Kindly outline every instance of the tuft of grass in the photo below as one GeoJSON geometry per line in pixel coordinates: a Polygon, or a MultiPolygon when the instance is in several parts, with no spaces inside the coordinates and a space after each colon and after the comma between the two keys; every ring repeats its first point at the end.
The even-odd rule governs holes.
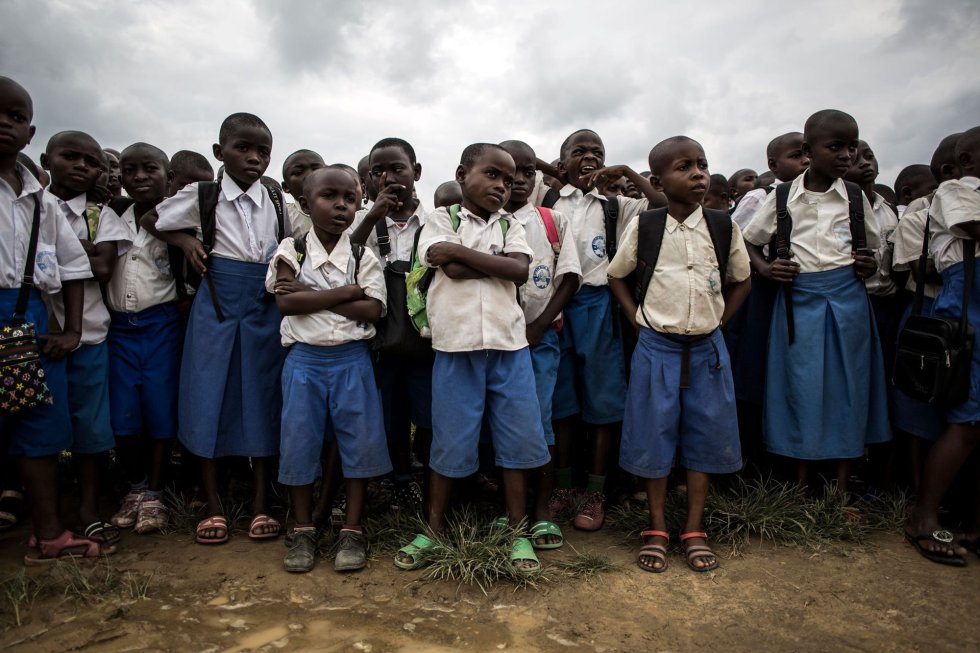
{"type": "Polygon", "coordinates": [[[592,551],[580,552],[569,544],[565,545],[574,552],[573,558],[558,560],[553,564],[567,576],[574,579],[590,580],[600,574],[619,570],[620,566],[612,562],[606,555],[592,551]]]}
{"type": "Polygon", "coordinates": [[[17,573],[4,578],[0,582],[0,591],[5,603],[9,604],[14,617],[14,621],[17,627],[22,626],[22,613],[30,610],[38,598],[47,590],[48,586],[45,577],[28,576],[23,568],[17,573]]]}
{"type": "Polygon", "coordinates": [[[148,597],[148,592],[152,575],[150,574],[138,574],[131,572],[126,572],[123,577],[122,582],[127,594],[131,599],[138,600],[146,600],[148,597]]]}
{"type": "Polygon", "coordinates": [[[120,584],[120,572],[109,563],[107,558],[103,557],[90,568],[84,570],[72,555],[58,560],[54,568],[55,582],[58,586],[63,586],[63,596],[82,601],[88,601],[102,599],[117,589],[120,584]]]}
{"type": "Polygon", "coordinates": [[[384,555],[393,554],[400,548],[412,540],[415,534],[427,531],[427,526],[421,515],[416,510],[382,510],[373,511],[364,521],[364,531],[367,538],[370,552],[384,555]]]}

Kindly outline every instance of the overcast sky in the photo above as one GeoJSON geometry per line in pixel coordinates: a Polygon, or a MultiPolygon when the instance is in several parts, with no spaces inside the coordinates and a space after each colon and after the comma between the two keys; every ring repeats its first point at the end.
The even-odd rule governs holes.
{"type": "Polygon", "coordinates": [[[297,0],[206,1],[0,0],[0,72],[24,84],[34,99],[37,134],[27,153],[36,159],[50,135],[65,128],[88,131],[105,147],[118,148],[143,139],[166,150],[192,149],[209,156],[222,118],[235,111],[255,112],[269,124],[275,141],[269,175],[281,180],[281,163],[294,149],[312,148],[330,162],[356,163],[380,138],[397,135],[413,143],[424,170],[418,196],[430,207],[433,188],[452,177],[462,148],[472,142],[523,139],[544,159],[556,158],[560,143],[572,130],[594,128],[606,142],[607,163],[626,163],[643,171],[648,150],[661,139],[683,133],[703,143],[711,171],[729,175],[742,166],[765,170],[765,145],[775,134],[801,129],[806,117],[819,108],[838,108],[853,114],[881,162],[881,181],[890,184],[902,166],[927,161],[942,136],[980,124],[980,11],[975,0],[812,0],[808,2],[733,2],[455,1],[318,2],[297,0]]]}

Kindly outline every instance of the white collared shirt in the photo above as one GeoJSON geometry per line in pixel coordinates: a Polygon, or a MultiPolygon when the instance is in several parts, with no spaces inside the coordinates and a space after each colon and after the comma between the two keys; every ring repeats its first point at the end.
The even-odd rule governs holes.
{"type": "MultiPolygon", "coordinates": [[[[247,262],[264,263],[269,261],[278,247],[277,237],[278,223],[274,205],[260,181],[255,182],[244,192],[228,175],[223,175],[216,210],[215,245],[210,255],[247,262]]],[[[198,190],[199,182],[191,183],[157,206],[158,219],[156,227],[159,231],[175,231],[195,228],[198,239],[202,238],[198,190]]],[[[284,217],[284,233],[288,235],[291,231],[288,213],[284,217]]]]}
{"type": "MultiPolygon", "coordinates": [[[[351,244],[348,233],[343,233],[332,251],[328,253],[312,229],[306,236],[306,257],[301,266],[298,261],[293,238],[283,239],[269,264],[265,286],[270,293],[274,291],[279,261],[284,261],[292,268],[299,282],[315,290],[330,290],[354,283],[362,287],[366,296],[381,301],[383,317],[386,309],[386,289],[381,264],[371,251],[365,247],[356,280],[348,277],[348,267],[352,257],[351,244]]],[[[283,316],[280,329],[282,346],[289,346],[296,342],[319,346],[334,346],[357,340],[368,340],[376,334],[373,324],[356,322],[329,309],[310,314],[283,316]]]]}
{"type": "Polygon", "coordinates": [[[298,202],[287,204],[287,211],[292,229],[291,234],[294,239],[298,239],[304,237],[312,228],[312,222],[309,214],[304,212],[298,202]]]}
{"type": "MultiPolygon", "coordinates": [[[[758,188],[750,191],[744,195],[732,213],[732,219],[738,225],[741,230],[745,229],[755,214],[763,204],[768,195],[772,192],[762,188],[758,188]]],[[[775,182],[768,187],[773,190],[778,184],[775,182]]]]}
{"type": "MultiPolygon", "coordinates": [[[[413,215],[403,223],[399,223],[387,216],[385,218],[391,251],[388,256],[388,261],[410,261],[416,233],[421,226],[425,224],[427,213],[420,201],[413,215]]],[[[373,227],[365,242],[365,243],[384,264],[378,244],[376,231],[373,227]]],[[[349,233],[353,232],[363,221],[368,212],[366,208],[357,212],[349,233]]]]}
{"type": "MultiPolygon", "coordinates": [[[[894,271],[903,271],[913,269],[918,275],[918,261],[922,253],[922,247],[931,200],[931,195],[916,199],[907,206],[891,236],[894,245],[892,265],[894,271]]],[[[932,298],[936,297],[941,286],[940,284],[926,283],[923,289],[924,296],[932,298]]],[[[916,287],[916,280],[910,275],[906,285],[907,289],[914,292],[916,287]]],[[[933,258],[929,253],[929,259],[933,258]]]]}
{"type": "Polygon", "coordinates": [[[146,229],[137,229],[134,205],[129,206],[120,217],[107,204],[101,212],[95,243],[115,242],[117,255],[106,293],[109,309],[120,312],[135,313],[160,304],[175,301],[177,297],[175,283],[170,264],[167,244],[152,236],[146,229]]]}
{"type": "Polygon", "coordinates": [[[941,272],[954,264],[963,260],[963,251],[962,240],[970,237],[959,227],[963,224],[980,221],[980,179],[973,177],[962,177],[961,179],[944,181],[936,190],[930,208],[930,250],[936,265],[937,271],[941,272]]]}
{"type": "Polygon", "coordinates": [[[40,184],[22,164],[18,163],[16,169],[22,181],[22,189],[19,195],[15,194],[11,186],[0,178],[0,233],[4,234],[0,241],[0,288],[20,288],[23,278],[36,201],[41,201],[41,215],[33,275],[35,287],[43,293],[52,294],[61,292],[63,282],[93,278],[88,256],[60,209],[56,197],[43,191],[40,184]]]}
{"type": "Polygon", "coordinates": [[[558,288],[554,281],[563,275],[568,275],[563,281],[567,283],[574,283],[577,290],[581,280],[581,270],[572,230],[562,213],[551,211],[558,235],[558,243],[560,250],[557,255],[548,236],[542,217],[532,204],[528,203],[513,213],[513,220],[520,222],[524,228],[526,240],[533,253],[530,264],[528,281],[520,287],[521,302],[526,322],[531,323],[542,314],[558,288]]]}
{"type": "MultiPolygon", "coordinates": [[[[849,205],[845,183],[842,179],[837,179],[826,192],[821,193],[805,190],[804,183],[805,171],[791,183],[787,206],[792,220],[791,247],[795,261],[800,264],[800,271],[804,273],[830,270],[852,265],[849,205]]],[[[744,240],[758,246],[767,245],[776,230],[776,192],[771,192],[744,230],[744,240]]],[[[863,195],[867,248],[877,250],[881,243],[876,218],[870,203],[863,195]]]]}
{"type": "Polygon", "coordinates": [[[619,201],[619,212],[617,222],[617,243],[621,238],[626,225],[641,212],[648,208],[647,198],[634,199],[623,196],[606,200],[595,188],[584,194],[581,190],[567,183],[561,190],[554,209],[564,214],[572,226],[583,277],[582,284],[592,286],[607,286],[607,271],[608,263],[606,241],[605,216],[603,204],[606,201],[619,201]]]}
{"type": "Polygon", "coordinates": [[[865,280],[866,289],[870,295],[879,296],[890,296],[895,294],[897,288],[892,278],[893,250],[891,245],[893,234],[898,224],[898,217],[880,194],[875,193],[872,207],[878,228],[881,243],[876,252],[877,269],[873,275],[865,280]]]}
{"type": "MultiPolygon", "coordinates": [[[[668,215],[661,248],[648,290],[636,314],[637,323],[660,332],[689,335],[709,334],[719,327],[725,306],[719,267],[702,209],[698,207],[683,223],[668,215]]],[[[633,220],[627,227],[616,255],[608,269],[610,278],[624,278],[637,268],[639,220],[633,220]]],[[[726,278],[727,283],[737,283],[750,277],[750,266],[747,251],[737,224],[733,224],[726,278]]]]}
{"type": "MultiPolygon", "coordinates": [[[[516,286],[513,282],[493,277],[477,279],[451,279],[438,269],[428,291],[427,312],[432,333],[432,348],[446,352],[458,352],[482,350],[515,351],[527,346],[524,315],[518,303],[516,286]]],[[[458,231],[453,231],[448,209],[441,207],[427,215],[427,223],[420,236],[419,251],[420,260],[433,267],[427,260],[428,248],[435,243],[451,242],[488,254],[498,251],[504,254],[519,253],[532,257],[534,253],[528,245],[523,225],[502,210],[484,220],[462,207],[459,213],[460,223],[458,231]],[[505,241],[499,221],[510,220],[505,241]]]]}
{"type": "MultiPolygon", "coordinates": [[[[82,312],[82,322],[81,345],[92,345],[102,343],[107,337],[110,320],[110,316],[104,302],[99,282],[91,277],[83,283],[84,293],[82,312]]],[[[57,202],[60,211],[79,240],[88,240],[90,236],[86,213],[86,195],[82,194],[67,201],[62,201],[47,190],[44,192],[57,202]]],[[[45,295],[49,313],[60,328],[64,328],[64,302],[61,294],[45,295]]]]}

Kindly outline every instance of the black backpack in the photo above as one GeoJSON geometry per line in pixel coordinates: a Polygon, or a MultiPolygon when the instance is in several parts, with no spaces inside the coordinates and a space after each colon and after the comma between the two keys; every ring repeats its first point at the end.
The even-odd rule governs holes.
{"type": "MultiPolygon", "coordinates": [[[[768,260],[773,262],[776,258],[789,259],[791,251],[792,217],[788,210],[788,200],[792,182],[783,182],[775,188],[777,218],[776,231],[770,242],[768,260]]],[[[867,241],[862,190],[856,183],[844,181],[849,205],[849,223],[852,240],[852,252],[867,249],[867,241]]],[[[782,285],[784,294],[789,344],[793,344],[795,337],[795,324],[792,299],[792,282],[784,282],[782,285]]]]}

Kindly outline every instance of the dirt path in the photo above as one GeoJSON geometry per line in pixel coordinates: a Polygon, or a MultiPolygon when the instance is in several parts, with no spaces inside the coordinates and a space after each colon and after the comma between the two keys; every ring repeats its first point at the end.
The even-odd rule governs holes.
{"type": "MultiPolygon", "coordinates": [[[[386,557],[373,560],[368,570],[342,577],[325,560],[308,576],[291,576],[281,571],[282,541],[257,544],[239,536],[226,546],[207,549],[182,536],[129,536],[111,563],[121,571],[152,575],[146,600],[109,599],[87,605],[56,597],[37,602],[22,626],[0,633],[1,651],[245,651],[249,650],[388,651],[750,651],[980,651],[980,623],[977,619],[980,561],[973,557],[969,569],[946,568],[923,561],[896,535],[880,535],[868,547],[849,547],[816,553],[788,548],[753,547],[739,558],[724,559],[719,571],[702,575],[690,572],[675,553],[665,575],[646,574],[633,564],[633,551],[613,532],[588,535],[568,533],[571,546],[606,553],[620,568],[590,581],[569,581],[520,590],[501,585],[485,596],[476,588],[411,583],[416,574],[396,570],[386,557]]],[[[0,575],[16,571],[22,550],[13,535],[0,540],[0,575]]],[[[544,564],[564,554],[555,551],[541,556],[544,564]]]]}

